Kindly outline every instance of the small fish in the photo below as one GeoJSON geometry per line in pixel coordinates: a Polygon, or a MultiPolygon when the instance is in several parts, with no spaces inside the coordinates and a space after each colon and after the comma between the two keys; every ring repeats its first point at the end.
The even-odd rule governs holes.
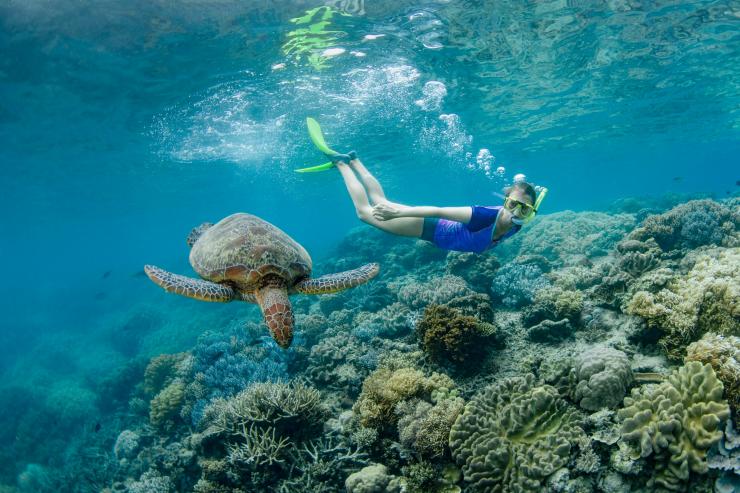
{"type": "Polygon", "coordinates": [[[103,279],[105,279],[109,277],[111,275],[112,271],[113,270],[109,270],[105,272],[104,272],[102,276],[103,279]]]}
{"type": "Polygon", "coordinates": [[[680,182],[684,179],[683,178],[682,176],[675,176],[677,177],[673,177],[673,181],[676,182],[680,182]]]}
{"type": "Polygon", "coordinates": [[[95,433],[99,432],[101,428],[101,426],[100,422],[98,422],[95,424],[94,431],[95,433]]]}

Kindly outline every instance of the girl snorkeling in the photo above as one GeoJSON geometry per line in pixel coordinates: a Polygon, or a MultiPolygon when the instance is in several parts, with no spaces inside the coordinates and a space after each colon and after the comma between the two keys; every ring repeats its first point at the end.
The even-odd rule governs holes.
{"type": "Polygon", "coordinates": [[[307,123],[311,140],[331,161],[321,165],[295,170],[299,172],[322,171],[335,166],[339,169],[360,220],[379,229],[395,235],[424,239],[445,250],[481,253],[493,247],[518,232],[524,224],[533,218],[547,191],[544,187],[538,196],[533,187],[524,181],[515,179],[515,183],[506,189],[503,206],[470,206],[456,207],[410,206],[392,202],[387,199],[381,185],[357,157],[356,153],[341,154],[328,148],[318,123],[309,117],[307,123]]]}
{"type": "Polygon", "coordinates": [[[457,207],[409,206],[389,201],[377,179],[371,174],[353,152],[349,161],[338,160],[334,163],[341,173],[360,220],[372,226],[392,234],[423,239],[445,250],[481,253],[494,247],[520,230],[523,224],[532,218],[536,212],[537,194],[531,185],[521,180],[507,188],[503,206],[467,206],[457,207]]]}

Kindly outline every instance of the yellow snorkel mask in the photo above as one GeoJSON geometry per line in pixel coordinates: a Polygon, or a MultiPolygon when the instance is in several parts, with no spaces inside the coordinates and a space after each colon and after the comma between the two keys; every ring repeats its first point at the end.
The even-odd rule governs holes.
{"type": "Polygon", "coordinates": [[[521,211],[529,209],[529,211],[524,214],[522,218],[512,218],[512,222],[517,225],[522,225],[528,223],[534,218],[538,211],[541,203],[548,192],[548,188],[542,187],[533,206],[531,206],[507,197],[504,204],[507,209],[513,212],[518,209],[521,211]],[[510,206],[511,202],[515,202],[514,207],[510,206]]]}

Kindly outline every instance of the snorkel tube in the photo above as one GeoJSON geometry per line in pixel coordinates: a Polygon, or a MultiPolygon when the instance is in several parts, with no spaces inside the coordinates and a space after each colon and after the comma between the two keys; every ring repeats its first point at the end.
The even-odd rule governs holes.
{"type": "Polygon", "coordinates": [[[299,173],[312,172],[317,172],[327,170],[333,167],[337,161],[344,160],[348,161],[355,158],[352,153],[348,154],[342,154],[329,148],[325,140],[320,126],[316,120],[308,116],[306,120],[309,136],[315,147],[332,161],[314,166],[294,170],[299,173]]]}
{"type": "Polygon", "coordinates": [[[533,210],[531,214],[527,217],[522,220],[524,224],[530,222],[536,215],[539,209],[541,203],[549,191],[546,187],[542,187],[533,206],[533,210]]]}

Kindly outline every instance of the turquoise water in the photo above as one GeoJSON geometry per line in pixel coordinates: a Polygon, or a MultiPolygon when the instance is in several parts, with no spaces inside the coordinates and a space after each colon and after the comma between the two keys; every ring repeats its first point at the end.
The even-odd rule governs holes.
{"type": "MultiPolygon", "coordinates": [[[[336,246],[359,223],[337,172],[297,175],[293,169],[322,162],[305,132],[305,117],[317,117],[334,149],[355,149],[394,201],[445,206],[500,203],[497,194],[518,172],[550,190],[544,212],[607,210],[621,198],[676,202],[697,196],[721,199],[737,195],[740,112],[740,7],[733,1],[414,1],[339,0],[335,1],[97,1],[59,2],[9,0],[0,4],[0,168],[3,227],[0,244],[6,282],[0,287],[2,369],[10,400],[18,388],[52,388],[58,379],[89,391],[96,379],[133,359],[190,349],[204,328],[216,330],[247,312],[244,306],[200,304],[165,295],[142,275],[142,266],[151,262],[176,272],[190,273],[184,239],[192,227],[243,210],[275,223],[303,245],[317,261],[344,255],[336,246]],[[334,12],[313,50],[293,57],[282,50],[300,25],[290,21],[321,5],[334,12]],[[130,338],[120,329],[140,310],[152,317],[130,338]]],[[[0,483],[12,484],[28,462],[59,465],[43,447],[27,447],[1,466],[0,483]]],[[[114,420],[99,407],[91,406],[69,432],[114,420]]],[[[29,396],[28,413],[38,412],[29,396]]]]}

